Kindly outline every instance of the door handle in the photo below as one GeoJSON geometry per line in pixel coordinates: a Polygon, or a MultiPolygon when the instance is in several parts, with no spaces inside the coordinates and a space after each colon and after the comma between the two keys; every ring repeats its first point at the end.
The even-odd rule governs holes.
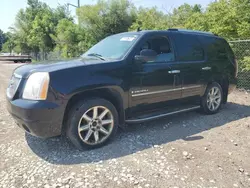
{"type": "Polygon", "coordinates": [[[211,67],[203,67],[202,70],[211,70],[211,67]]]}
{"type": "Polygon", "coordinates": [[[175,74],[180,73],[180,70],[171,70],[173,71],[168,71],[169,74],[175,74]]]}

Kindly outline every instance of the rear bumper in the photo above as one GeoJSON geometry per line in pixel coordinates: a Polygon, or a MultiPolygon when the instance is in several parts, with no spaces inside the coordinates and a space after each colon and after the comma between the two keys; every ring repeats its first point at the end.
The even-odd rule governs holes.
{"type": "Polygon", "coordinates": [[[27,132],[35,136],[45,138],[57,136],[61,134],[62,125],[64,113],[64,107],[60,106],[57,104],[45,101],[33,101],[20,99],[16,99],[18,100],[10,101],[8,100],[7,104],[7,108],[9,112],[15,120],[18,126],[25,130],[27,132]]]}

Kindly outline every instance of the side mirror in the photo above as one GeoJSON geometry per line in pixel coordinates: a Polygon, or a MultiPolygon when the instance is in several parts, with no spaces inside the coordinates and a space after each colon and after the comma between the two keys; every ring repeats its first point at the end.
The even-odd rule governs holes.
{"type": "Polygon", "coordinates": [[[135,58],[135,62],[138,63],[143,63],[153,61],[156,59],[157,53],[153,50],[147,49],[145,49],[141,51],[140,54],[141,55],[136,55],[135,58]]]}

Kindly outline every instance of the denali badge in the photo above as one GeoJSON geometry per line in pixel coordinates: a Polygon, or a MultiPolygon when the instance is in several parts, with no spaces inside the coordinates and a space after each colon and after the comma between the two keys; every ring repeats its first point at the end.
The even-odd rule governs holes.
{"type": "Polygon", "coordinates": [[[134,94],[148,92],[150,90],[146,89],[144,90],[139,90],[133,91],[130,93],[134,94]]]}

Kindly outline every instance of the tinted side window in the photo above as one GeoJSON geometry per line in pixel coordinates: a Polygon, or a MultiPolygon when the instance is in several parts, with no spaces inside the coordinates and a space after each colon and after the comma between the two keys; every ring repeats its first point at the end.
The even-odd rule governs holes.
{"type": "Polygon", "coordinates": [[[193,35],[184,35],[182,34],[175,37],[175,41],[177,49],[177,57],[179,61],[200,61],[204,60],[204,51],[201,44],[198,39],[197,36],[193,35]]]}
{"type": "Polygon", "coordinates": [[[228,59],[227,48],[228,47],[226,42],[222,39],[217,38],[213,37],[200,37],[200,39],[204,45],[206,49],[208,58],[210,60],[224,60],[228,59]]]}
{"type": "Polygon", "coordinates": [[[159,37],[155,37],[151,38],[144,42],[142,46],[140,46],[140,52],[137,53],[138,56],[142,50],[148,49],[152,50],[156,52],[156,57],[154,61],[150,61],[147,63],[155,63],[170,62],[174,61],[174,53],[168,38],[167,36],[157,36],[159,37]]]}

